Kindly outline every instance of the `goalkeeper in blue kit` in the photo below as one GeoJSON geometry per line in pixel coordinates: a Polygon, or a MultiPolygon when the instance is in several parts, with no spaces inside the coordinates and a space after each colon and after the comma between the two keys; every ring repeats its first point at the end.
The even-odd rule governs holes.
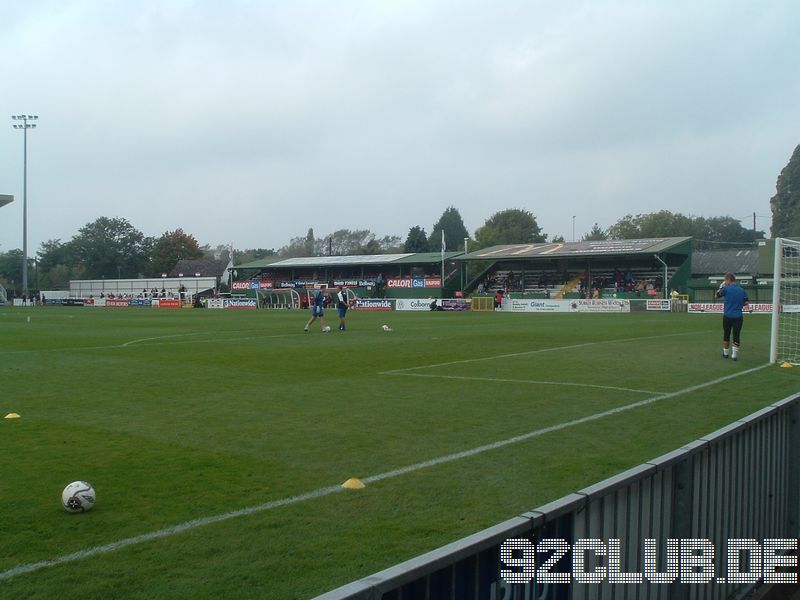
{"type": "Polygon", "coordinates": [[[749,307],[748,298],[744,289],[739,286],[733,273],[727,273],[716,294],[716,298],[723,298],[724,302],[723,317],[723,358],[732,358],[735,362],[738,358],[738,353],[740,345],[740,336],[743,323],[743,310],[749,307]],[[733,347],[729,345],[733,336],[733,347]]]}

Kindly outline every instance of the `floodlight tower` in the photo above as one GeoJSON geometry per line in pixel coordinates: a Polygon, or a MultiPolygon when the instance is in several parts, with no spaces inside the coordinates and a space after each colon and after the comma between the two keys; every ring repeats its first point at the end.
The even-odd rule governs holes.
{"type": "Polygon", "coordinates": [[[13,128],[23,130],[24,147],[23,156],[23,248],[22,281],[23,294],[27,295],[28,291],[27,238],[27,131],[36,127],[35,121],[38,120],[38,115],[32,115],[20,114],[11,116],[13,120],[19,122],[13,124],[13,128]]]}

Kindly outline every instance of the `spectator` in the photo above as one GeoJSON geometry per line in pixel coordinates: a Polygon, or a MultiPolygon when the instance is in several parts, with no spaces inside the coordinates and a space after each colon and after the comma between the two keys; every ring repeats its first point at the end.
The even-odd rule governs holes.
{"type": "Polygon", "coordinates": [[[503,291],[502,290],[498,290],[495,296],[494,305],[495,310],[498,310],[502,308],[503,295],[503,291]]]}

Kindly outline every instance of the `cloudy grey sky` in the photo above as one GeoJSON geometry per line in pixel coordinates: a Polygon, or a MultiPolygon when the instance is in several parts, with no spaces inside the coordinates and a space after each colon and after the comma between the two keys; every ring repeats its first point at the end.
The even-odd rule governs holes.
{"type": "MultiPolygon", "coordinates": [[[[70,239],[81,226],[101,216],[124,217],[148,236],[181,227],[204,244],[277,248],[312,227],[320,235],[341,228],[368,228],[380,235],[405,235],[414,224],[429,230],[447,206],[457,206],[471,232],[495,211],[516,206],[532,211],[547,234],[571,238],[573,214],[578,237],[597,222],[605,228],[625,214],[667,209],[696,215],[767,216],[776,177],[800,140],[799,1],[539,1],[399,0],[365,1],[123,0],[4,0],[0,6],[0,110],[7,125],[0,129],[0,193],[15,193],[18,201],[0,210],[0,252],[22,246],[22,134],[12,128],[11,114],[39,114],[38,128],[29,134],[29,252],[50,238],[70,239]]],[[[759,218],[759,229],[769,229],[770,219],[759,218]]]]}

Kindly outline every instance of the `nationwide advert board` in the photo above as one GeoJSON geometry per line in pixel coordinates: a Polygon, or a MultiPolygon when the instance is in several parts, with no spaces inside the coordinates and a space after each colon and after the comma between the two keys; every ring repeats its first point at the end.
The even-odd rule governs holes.
{"type": "Polygon", "coordinates": [[[241,298],[229,298],[224,300],[224,309],[257,309],[257,303],[255,299],[241,298]]]}
{"type": "Polygon", "coordinates": [[[355,301],[353,308],[359,310],[385,311],[389,311],[393,310],[393,301],[388,299],[366,299],[362,298],[355,301]]]}

